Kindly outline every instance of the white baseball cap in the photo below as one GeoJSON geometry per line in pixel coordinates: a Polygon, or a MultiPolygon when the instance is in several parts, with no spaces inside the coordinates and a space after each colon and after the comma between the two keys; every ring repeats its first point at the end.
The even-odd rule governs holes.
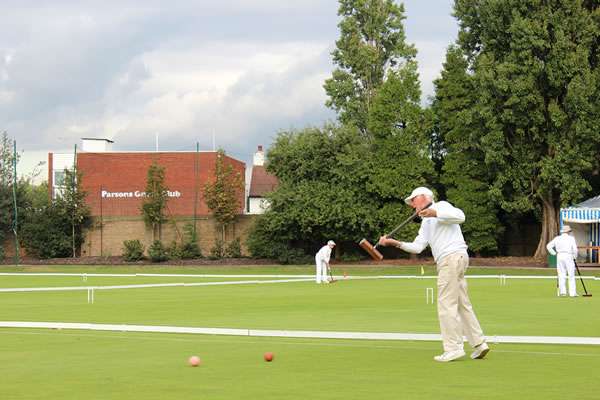
{"type": "Polygon", "coordinates": [[[327,243],[327,245],[334,245],[334,246],[336,245],[334,241],[333,240],[329,240],[327,243]]]}
{"type": "Polygon", "coordinates": [[[433,192],[429,189],[425,187],[418,187],[412,191],[411,195],[404,200],[407,205],[410,205],[412,199],[419,195],[424,194],[432,197],[433,199],[434,195],[433,192]]]}

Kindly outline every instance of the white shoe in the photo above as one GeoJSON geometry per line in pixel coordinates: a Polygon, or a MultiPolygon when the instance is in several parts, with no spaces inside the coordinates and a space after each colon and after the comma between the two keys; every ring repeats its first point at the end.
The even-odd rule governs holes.
{"type": "Polygon", "coordinates": [[[573,294],[575,295],[571,295],[570,297],[579,297],[579,295],[577,294],[573,294]]]}
{"type": "Polygon", "coordinates": [[[472,360],[473,359],[483,359],[485,356],[489,351],[489,346],[484,342],[478,346],[475,347],[474,351],[471,355],[472,360]]]}
{"type": "Polygon", "coordinates": [[[455,360],[464,356],[465,354],[464,350],[456,350],[452,351],[446,351],[441,355],[433,357],[435,361],[444,362],[454,361],[455,360]]]}

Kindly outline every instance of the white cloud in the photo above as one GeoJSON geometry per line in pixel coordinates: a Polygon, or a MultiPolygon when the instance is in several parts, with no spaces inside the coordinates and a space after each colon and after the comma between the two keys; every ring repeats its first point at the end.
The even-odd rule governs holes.
{"type": "MultiPolygon", "coordinates": [[[[179,136],[186,137],[192,144],[199,134],[207,140],[206,132],[218,131],[221,145],[233,145],[245,140],[268,121],[287,119],[293,122],[315,108],[315,104],[326,112],[324,105],[325,99],[322,85],[330,70],[330,66],[316,62],[329,54],[330,48],[313,44],[293,43],[258,47],[247,45],[209,45],[204,48],[189,52],[153,52],[143,56],[145,67],[152,76],[140,85],[139,92],[143,93],[146,103],[136,109],[129,107],[127,114],[117,113],[110,119],[112,128],[107,136],[114,136],[116,141],[139,142],[139,138],[147,138],[150,133],[159,132],[161,137],[179,136]],[[208,61],[206,54],[211,55],[208,61]]],[[[271,129],[268,133],[272,135],[279,128],[289,128],[291,123],[271,129]]]]}
{"type": "MultiPolygon", "coordinates": [[[[226,0],[219,2],[203,0],[176,0],[167,6],[160,0],[108,2],[60,0],[50,3],[32,0],[25,2],[6,2],[0,15],[0,124],[0,132],[6,130],[27,152],[72,150],[83,136],[115,138],[114,150],[154,150],[156,131],[164,150],[195,149],[196,141],[205,149],[212,149],[212,131],[216,136],[217,144],[244,161],[249,161],[257,145],[268,146],[278,130],[320,124],[335,114],[324,106],[326,98],[322,85],[333,69],[330,53],[339,37],[338,1],[304,0],[255,0],[226,0]]],[[[416,43],[424,100],[434,92],[431,81],[438,76],[447,46],[455,39],[456,26],[449,14],[452,2],[448,0],[409,0],[405,2],[407,42],[416,43]]]]}

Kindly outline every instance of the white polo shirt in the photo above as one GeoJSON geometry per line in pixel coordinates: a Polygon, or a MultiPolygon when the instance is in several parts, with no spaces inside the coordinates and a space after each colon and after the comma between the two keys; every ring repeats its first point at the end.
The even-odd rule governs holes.
{"type": "Polygon", "coordinates": [[[418,235],[412,243],[403,242],[399,247],[403,250],[412,253],[419,254],[429,245],[431,249],[434,260],[437,262],[446,256],[455,253],[462,253],[467,254],[467,246],[464,240],[459,224],[465,221],[465,216],[462,210],[445,201],[441,201],[431,205],[430,208],[436,211],[438,217],[433,217],[423,218],[418,235]]]}

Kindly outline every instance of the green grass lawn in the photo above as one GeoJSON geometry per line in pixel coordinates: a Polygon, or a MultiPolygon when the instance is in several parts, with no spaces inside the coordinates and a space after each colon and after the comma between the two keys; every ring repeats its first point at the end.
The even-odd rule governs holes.
{"type": "Polygon", "coordinates": [[[170,334],[100,333],[41,330],[4,330],[0,331],[3,349],[0,394],[3,399],[252,399],[266,398],[287,399],[452,399],[591,399],[597,396],[599,385],[595,378],[600,364],[600,352],[597,347],[583,346],[530,345],[492,344],[492,350],[484,360],[465,359],[449,363],[436,363],[431,358],[440,352],[437,343],[323,340],[299,340],[264,338],[200,336],[170,334]],[[188,367],[187,360],[190,355],[200,355],[200,367],[188,367]],[[262,360],[265,351],[272,351],[276,357],[270,364],[262,360]]]}
{"type": "MultiPolygon", "coordinates": [[[[468,356],[453,363],[436,363],[431,358],[443,351],[440,342],[274,338],[104,331],[0,328],[0,399],[255,399],[267,397],[281,399],[542,399],[591,399],[599,397],[600,346],[493,343],[493,335],[562,336],[599,337],[598,298],[557,298],[555,279],[514,279],[507,273],[514,270],[501,270],[508,275],[504,286],[498,278],[469,278],[469,293],[492,350],[484,360],[471,360],[468,356]],[[200,367],[190,367],[186,360],[194,354],[201,358],[200,367]],[[270,364],[262,360],[265,351],[272,351],[276,357],[270,364]]],[[[0,293],[0,321],[73,322],[257,329],[421,333],[440,333],[435,305],[426,303],[426,288],[436,286],[435,279],[344,280],[324,286],[310,282],[101,290],[95,290],[95,304],[88,304],[86,291],[0,293]]],[[[182,278],[152,277],[89,277],[85,284],[80,277],[0,276],[0,287],[74,286],[180,282],[182,278]]],[[[352,274],[420,275],[420,266],[412,269],[352,269],[352,274]]],[[[245,274],[283,272],[299,274],[312,272],[312,268],[292,267],[243,268],[245,274]]],[[[169,273],[205,274],[211,269],[168,269],[169,273]]],[[[212,269],[212,273],[241,274],[240,268],[212,269]]],[[[596,293],[600,282],[587,279],[587,292],[596,293]]],[[[127,269],[102,267],[87,272],[110,273],[127,269]]],[[[72,272],[79,267],[52,268],[45,272],[72,272]]],[[[500,273],[490,269],[473,269],[470,274],[500,273]]],[[[212,281],[216,279],[187,277],[184,282],[212,281]]],[[[538,275],[550,274],[552,270],[535,270],[538,275]]],[[[518,275],[534,275],[530,271],[518,275]]]]}

